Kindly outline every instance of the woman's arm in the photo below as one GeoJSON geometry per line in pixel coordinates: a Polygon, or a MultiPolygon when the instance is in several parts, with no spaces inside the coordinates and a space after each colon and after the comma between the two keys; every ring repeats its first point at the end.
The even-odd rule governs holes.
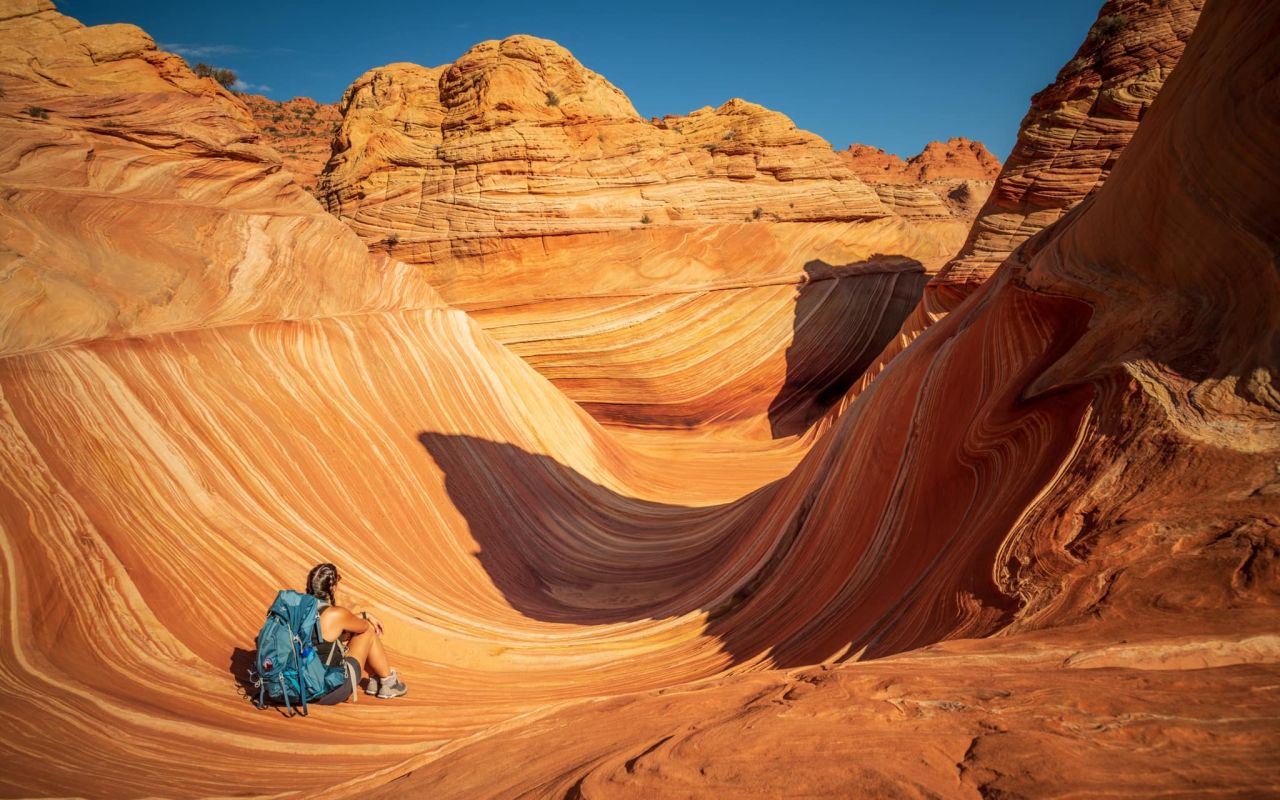
{"type": "Polygon", "coordinates": [[[364,633],[372,627],[373,623],[357,615],[342,607],[334,607],[330,614],[337,618],[337,622],[341,625],[341,632],[348,632],[354,634],[364,633]]]}
{"type": "Polygon", "coordinates": [[[372,615],[367,612],[362,611],[359,616],[373,626],[376,633],[380,637],[383,633],[383,627],[379,620],[378,620],[372,615]]]}

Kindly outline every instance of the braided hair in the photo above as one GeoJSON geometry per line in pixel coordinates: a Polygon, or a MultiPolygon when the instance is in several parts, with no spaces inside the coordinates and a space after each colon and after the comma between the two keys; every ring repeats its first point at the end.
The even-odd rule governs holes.
{"type": "Polygon", "coordinates": [[[311,595],[330,604],[335,606],[334,587],[340,578],[336,566],[330,563],[323,563],[315,566],[308,575],[306,585],[306,592],[311,595]]]}

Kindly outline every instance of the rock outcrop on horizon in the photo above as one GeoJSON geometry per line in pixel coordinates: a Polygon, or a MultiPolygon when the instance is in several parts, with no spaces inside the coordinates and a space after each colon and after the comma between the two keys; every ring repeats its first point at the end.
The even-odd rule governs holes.
{"type": "Polygon", "coordinates": [[[280,154],[284,166],[304,189],[313,194],[317,193],[318,177],[331,156],[331,145],[342,119],[337,103],[319,103],[307,97],[296,97],[287,101],[275,101],[258,94],[239,94],[239,98],[250,111],[265,140],[280,154]]]}
{"type": "MultiPolygon", "coordinates": [[[[643,120],[622,92],[555,43],[525,35],[475,45],[454,64],[431,68],[401,63],[368,71],[347,90],[335,154],[320,182],[327,206],[374,250],[419,266],[437,289],[604,423],[633,427],[706,427],[759,439],[800,433],[848,386],[847,363],[865,363],[883,348],[919,295],[919,284],[961,245],[976,203],[898,184],[886,190],[905,212],[898,213],[819,137],[798,129],[782,114],[739,99],[685,115],[643,120]],[[786,346],[788,336],[829,339],[826,350],[786,346]],[[916,277],[900,281],[906,262],[914,262],[916,277]]],[[[932,148],[921,156],[919,174],[931,181],[992,167],[980,145],[964,145],[971,158],[952,166],[932,148]]]]}
{"type": "Polygon", "coordinates": [[[954,137],[946,142],[931,141],[922,152],[905,160],[874,147],[856,144],[838,153],[851,170],[874,189],[882,201],[899,215],[914,218],[941,218],[950,216],[971,221],[986,201],[1001,167],[1000,162],[981,143],[954,137]]]}
{"type": "MultiPolygon", "coordinates": [[[[1280,791],[1275,709],[1280,698],[1280,478],[1280,350],[1280,173],[1274,79],[1280,68],[1280,6],[1265,0],[1210,0],[1183,57],[1100,189],[1016,249],[965,301],[922,333],[801,437],[759,440],[604,426],[463,312],[442,304],[420,270],[370,252],[282,170],[238,103],[130,25],[83,27],[41,0],[0,1],[1,238],[9,286],[0,326],[0,792],[13,796],[592,797],[838,795],[868,796],[1271,795],[1280,791]],[[376,610],[408,697],[314,709],[305,721],[254,708],[244,693],[255,636],[271,598],[322,560],[339,563],[341,604],[376,610]]],[[[810,282],[893,281],[879,296],[901,299],[918,267],[883,250],[865,266],[812,265],[810,282]]],[[[674,367],[699,349],[683,339],[713,334],[703,326],[667,332],[674,367]]],[[[914,223],[892,216],[866,223],[889,240],[914,223]]],[[[777,346],[824,348],[824,338],[796,336],[777,346]]]]}
{"type": "Polygon", "coordinates": [[[335,155],[326,172],[324,187],[327,206],[375,248],[381,243],[447,286],[449,263],[499,253],[519,240],[632,231],[644,225],[669,223],[855,222],[889,215],[872,191],[852,175],[823,139],[798,129],[783,115],[738,99],[682,117],[643,120],[623,93],[555,43],[526,35],[478,44],[451,65],[429,68],[403,63],[370,70],[349,87],[342,101],[343,122],[335,155]]]}

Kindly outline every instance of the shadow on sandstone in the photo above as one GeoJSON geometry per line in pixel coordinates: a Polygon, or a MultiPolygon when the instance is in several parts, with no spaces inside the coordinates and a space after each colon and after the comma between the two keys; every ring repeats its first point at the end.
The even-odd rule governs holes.
{"type": "Polygon", "coordinates": [[[793,339],[786,351],[786,378],[770,404],[768,414],[772,436],[778,438],[801,434],[843,397],[897,333],[922,296],[928,277],[920,261],[905,257],[878,254],[864,261],[835,267],[815,258],[804,265],[806,280],[798,286],[793,319],[793,339]]]}
{"type": "MultiPolygon", "coordinates": [[[[552,458],[476,437],[422,432],[418,439],[445,476],[445,488],[453,505],[465,517],[479,549],[475,556],[510,606],[528,618],[549,623],[603,625],[675,618],[698,611],[707,613],[706,636],[717,641],[734,666],[768,652],[775,667],[788,668],[814,663],[840,649],[839,643],[811,641],[802,632],[810,621],[790,618],[788,599],[801,592],[838,615],[839,587],[797,586],[778,577],[800,539],[814,501],[811,494],[784,513],[773,502],[784,481],[774,481],[729,504],[689,507],[627,497],[598,484],[552,458]],[[827,603],[811,593],[831,592],[827,603]],[[771,525],[760,525],[765,516],[775,517],[771,525]]],[[[869,632],[836,625],[851,641],[869,632]]],[[[904,649],[897,646],[866,654],[878,658],[904,649]]]]}
{"type": "Polygon", "coordinates": [[[684,615],[715,601],[736,573],[753,517],[768,502],[775,484],[767,485],[725,506],[689,507],[627,497],[598,484],[548,456],[532,454],[514,446],[473,437],[422,432],[417,438],[445,474],[445,486],[452,503],[466,517],[471,535],[481,550],[475,555],[511,606],[526,616],[546,622],[599,625],[684,615]]]}

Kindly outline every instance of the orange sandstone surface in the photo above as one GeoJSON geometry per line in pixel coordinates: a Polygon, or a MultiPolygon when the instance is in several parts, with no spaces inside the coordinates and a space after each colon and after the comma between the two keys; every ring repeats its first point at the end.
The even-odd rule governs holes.
{"type": "MultiPolygon", "coordinates": [[[[0,238],[5,300],[0,329],[0,789],[6,796],[713,797],[1264,796],[1280,792],[1280,634],[1275,627],[1280,590],[1280,351],[1278,105],[1280,7],[1262,0],[1209,0],[1185,52],[1099,189],[1011,252],[979,287],[851,390],[805,435],[770,441],[706,438],[698,428],[665,447],[599,421],[430,286],[431,267],[370,251],[284,172],[242,106],[130,25],[84,28],[40,0],[0,3],[0,238]],[[377,609],[409,697],[315,709],[307,720],[256,710],[238,691],[265,605],[321,559],[341,564],[346,604],[377,609]]],[[[891,215],[870,220],[898,232],[916,223],[891,215]]],[[[585,82],[582,94],[610,98],[606,86],[585,82]]],[[[1143,3],[1120,3],[1135,26],[1143,3]]],[[[874,260],[881,273],[911,256],[874,260]]]]}

